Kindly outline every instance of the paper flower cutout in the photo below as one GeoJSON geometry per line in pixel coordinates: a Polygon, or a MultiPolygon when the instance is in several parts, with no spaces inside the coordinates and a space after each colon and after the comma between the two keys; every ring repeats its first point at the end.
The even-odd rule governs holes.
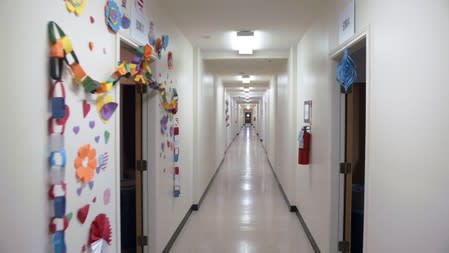
{"type": "Polygon", "coordinates": [[[90,229],[89,240],[88,242],[90,246],[100,240],[103,240],[110,244],[112,239],[111,238],[112,234],[109,219],[106,214],[98,214],[92,223],[90,229]]]}
{"type": "Polygon", "coordinates": [[[96,154],[96,150],[88,144],[86,144],[79,148],[78,155],[75,161],[76,175],[78,179],[84,183],[88,182],[94,177],[95,171],[97,165],[96,154]]]}
{"type": "Polygon", "coordinates": [[[338,83],[340,83],[341,86],[344,91],[344,93],[348,93],[348,90],[357,79],[357,70],[354,62],[350,56],[349,53],[348,49],[345,49],[343,57],[337,67],[336,71],[336,75],[338,83]]]}
{"type": "Polygon", "coordinates": [[[69,11],[74,13],[77,15],[81,15],[81,14],[84,10],[86,6],[87,2],[87,0],[65,0],[66,6],[66,7],[69,11]]]}
{"type": "Polygon", "coordinates": [[[105,7],[105,15],[106,21],[112,31],[116,33],[118,32],[121,26],[122,18],[122,14],[120,13],[119,6],[112,0],[108,0],[108,1],[105,7]]]}
{"type": "Polygon", "coordinates": [[[91,205],[87,204],[86,205],[79,209],[77,215],[77,217],[81,224],[84,224],[88,215],[90,206],[91,205]]]}

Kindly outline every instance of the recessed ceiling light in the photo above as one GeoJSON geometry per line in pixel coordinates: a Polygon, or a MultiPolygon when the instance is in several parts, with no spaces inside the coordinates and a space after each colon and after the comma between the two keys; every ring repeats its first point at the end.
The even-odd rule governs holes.
{"type": "Polygon", "coordinates": [[[242,75],[242,83],[245,84],[249,84],[251,81],[251,76],[249,75],[242,75]]]}
{"type": "Polygon", "coordinates": [[[252,55],[254,50],[254,42],[255,44],[254,37],[254,32],[252,31],[238,31],[237,34],[236,42],[239,54],[244,55],[252,55]]]}

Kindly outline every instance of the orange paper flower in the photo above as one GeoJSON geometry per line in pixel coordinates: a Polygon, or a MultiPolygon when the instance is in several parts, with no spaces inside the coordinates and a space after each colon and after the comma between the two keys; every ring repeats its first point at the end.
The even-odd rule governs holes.
{"type": "Polygon", "coordinates": [[[79,149],[77,158],[75,160],[76,175],[78,179],[84,183],[90,182],[93,177],[94,177],[95,171],[97,165],[96,156],[96,150],[88,144],[81,146],[79,149]]]}

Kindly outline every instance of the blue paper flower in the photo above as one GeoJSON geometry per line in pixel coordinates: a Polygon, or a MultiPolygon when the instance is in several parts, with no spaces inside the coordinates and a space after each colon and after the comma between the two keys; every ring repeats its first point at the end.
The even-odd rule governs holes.
{"type": "Polygon", "coordinates": [[[108,0],[108,1],[105,7],[105,17],[108,24],[110,28],[114,33],[118,32],[121,26],[122,18],[122,14],[120,13],[119,6],[112,0],[108,0]]]}
{"type": "Polygon", "coordinates": [[[349,50],[345,48],[343,57],[337,67],[336,72],[336,76],[337,80],[343,88],[345,93],[347,93],[349,89],[352,85],[357,79],[357,72],[356,67],[352,59],[349,55],[349,50]]]}

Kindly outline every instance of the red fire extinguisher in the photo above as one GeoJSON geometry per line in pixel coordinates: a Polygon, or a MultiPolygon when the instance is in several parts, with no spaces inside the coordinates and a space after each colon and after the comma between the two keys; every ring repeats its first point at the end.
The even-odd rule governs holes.
{"type": "Polygon", "coordinates": [[[312,133],[308,132],[307,127],[303,127],[299,134],[298,141],[299,141],[298,156],[298,164],[306,165],[310,163],[310,159],[311,141],[311,134],[312,133]]]}

